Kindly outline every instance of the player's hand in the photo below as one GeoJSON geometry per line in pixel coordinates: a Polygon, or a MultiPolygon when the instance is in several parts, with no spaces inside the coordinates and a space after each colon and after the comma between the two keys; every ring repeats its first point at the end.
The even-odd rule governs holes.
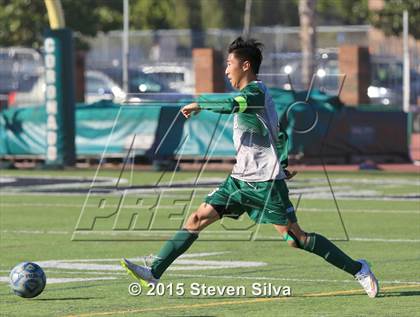
{"type": "Polygon", "coordinates": [[[197,114],[201,111],[201,109],[199,105],[195,102],[190,104],[189,104],[185,106],[180,110],[184,117],[188,119],[192,114],[196,115],[197,114]]]}
{"type": "Polygon", "coordinates": [[[297,173],[297,171],[293,171],[291,172],[286,169],[284,169],[284,172],[286,176],[286,180],[289,180],[294,177],[297,173]]]}

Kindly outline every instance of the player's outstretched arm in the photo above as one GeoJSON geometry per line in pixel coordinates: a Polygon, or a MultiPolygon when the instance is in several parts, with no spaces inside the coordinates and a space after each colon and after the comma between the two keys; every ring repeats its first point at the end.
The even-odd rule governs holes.
{"type": "Polygon", "coordinates": [[[193,102],[195,103],[191,103],[187,105],[186,105],[180,110],[184,117],[188,119],[190,116],[194,114],[194,115],[198,114],[201,110],[201,107],[197,104],[199,103],[193,102]]]}
{"type": "Polygon", "coordinates": [[[231,95],[223,94],[223,96],[219,96],[219,94],[209,95],[203,95],[198,98],[198,102],[194,102],[189,104],[185,106],[180,110],[184,117],[188,119],[192,115],[196,115],[202,110],[209,110],[214,112],[223,113],[228,113],[237,112],[237,101],[231,95]]]}
{"type": "Polygon", "coordinates": [[[235,112],[243,112],[244,108],[242,110],[239,106],[238,100],[245,100],[245,98],[240,96],[234,96],[237,94],[225,93],[219,93],[215,94],[205,94],[201,95],[198,99],[198,103],[202,110],[209,110],[214,112],[219,113],[229,114],[235,112]]]}

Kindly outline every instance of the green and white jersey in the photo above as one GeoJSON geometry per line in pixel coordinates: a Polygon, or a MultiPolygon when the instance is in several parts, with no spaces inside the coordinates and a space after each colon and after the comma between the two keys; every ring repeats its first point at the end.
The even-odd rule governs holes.
{"type": "Polygon", "coordinates": [[[286,177],[283,171],[277,151],[278,147],[278,137],[279,131],[278,122],[278,118],[273,101],[266,86],[261,81],[252,81],[236,95],[228,94],[201,95],[197,101],[201,108],[221,113],[234,113],[233,138],[235,148],[237,153],[236,160],[231,176],[237,179],[248,182],[258,182],[276,179],[283,179],[286,177]]]}

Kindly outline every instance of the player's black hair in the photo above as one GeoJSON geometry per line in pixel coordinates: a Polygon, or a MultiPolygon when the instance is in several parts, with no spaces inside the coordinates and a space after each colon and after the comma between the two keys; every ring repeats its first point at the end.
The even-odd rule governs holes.
{"type": "Polygon", "coordinates": [[[259,42],[254,39],[248,39],[244,40],[242,37],[238,37],[231,43],[228,49],[228,54],[232,53],[242,62],[247,61],[251,64],[251,68],[254,73],[258,74],[259,70],[262,60],[262,54],[261,50],[263,46],[263,44],[259,42]]]}

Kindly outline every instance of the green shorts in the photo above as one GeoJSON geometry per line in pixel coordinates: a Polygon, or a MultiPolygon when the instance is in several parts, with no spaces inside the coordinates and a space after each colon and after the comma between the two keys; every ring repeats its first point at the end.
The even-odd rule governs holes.
{"type": "Polygon", "coordinates": [[[284,180],[274,180],[259,182],[247,182],[239,180],[229,176],[223,183],[206,197],[205,203],[212,205],[218,213],[220,217],[229,217],[237,219],[246,211],[250,218],[257,223],[267,223],[285,225],[297,222],[294,208],[289,199],[289,192],[286,184],[284,180]]]}

